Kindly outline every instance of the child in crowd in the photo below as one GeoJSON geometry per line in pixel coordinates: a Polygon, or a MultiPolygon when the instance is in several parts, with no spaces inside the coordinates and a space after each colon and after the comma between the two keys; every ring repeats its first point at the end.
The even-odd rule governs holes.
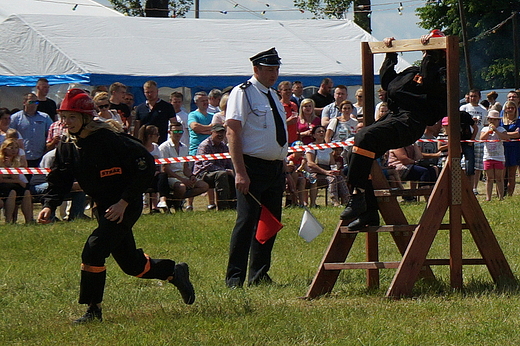
{"type": "MultiPolygon", "coordinates": [[[[294,188],[291,192],[293,203],[297,202],[299,206],[307,206],[308,194],[306,189],[307,181],[308,181],[304,174],[307,170],[307,161],[303,151],[299,152],[295,152],[287,156],[287,180],[289,187],[289,189],[294,188]]],[[[291,146],[302,146],[304,145],[302,141],[295,141],[291,146]]]]}
{"type": "MultiPolygon", "coordinates": [[[[6,198],[5,203],[5,215],[7,224],[16,222],[16,201],[21,201],[21,207],[26,223],[33,222],[33,215],[32,198],[28,188],[28,182],[26,178],[23,174],[0,174],[0,196],[6,198]]],[[[22,158],[20,155],[20,149],[17,138],[6,138],[0,147],[0,167],[11,167],[15,168],[27,166],[25,160],[25,166],[22,163],[22,158]]]]}
{"type": "Polygon", "coordinates": [[[484,143],[484,154],[483,158],[484,168],[487,177],[486,184],[486,201],[490,201],[492,196],[493,187],[493,183],[496,182],[498,198],[503,201],[504,197],[504,181],[505,159],[504,147],[502,141],[509,139],[505,129],[500,125],[500,117],[499,112],[495,110],[490,110],[487,116],[489,125],[483,128],[480,135],[480,140],[487,140],[489,141],[484,143]]]}

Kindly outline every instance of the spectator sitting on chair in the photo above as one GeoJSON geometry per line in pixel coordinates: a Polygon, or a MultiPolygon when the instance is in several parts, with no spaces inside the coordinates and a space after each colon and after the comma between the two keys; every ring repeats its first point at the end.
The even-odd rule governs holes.
{"type": "MultiPolygon", "coordinates": [[[[158,186],[160,197],[160,201],[157,207],[162,208],[166,207],[168,197],[173,190],[173,205],[176,211],[182,210],[182,201],[186,198],[193,197],[202,194],[208,190],[208,184],[202,180],[198,180],[191,172],[188,162],[182,163],[170,163],[163,166],[166,175],[161,175],[159,179],[158,186]]],[[[160,145],[161,158],[183,157],[189,155],[188,147],[180,141],[183,133],[182,123],[174,122],[170,126],[170,136],[168,140],[160,145]]]]}
{"type": "MultiPolygon", "coordinates": [[[[153,125],[143,125],[139,130],[138,134],[138,138],[143,145],[154,158],[155,159],[159,159],[161,155],[157,142],[159,138],[159,130],[157,126],[153,125]]],[[[150,202],[151,206],[150,213],[160,213],[160,210],[157,206],[158,194],[157,190],[159,175],[162,174],[160,165],[156,164],[156,172],[147,192],[150,196],[150,202]]]]}
{"type": "MultiPolygon", "coordinates": [[[[308,181],[304,174],[307,173],[307,161],[305,157],[305,154],[302,150],[288,155],[287,160],[287,169],[286,167],[287,174],[286,178],[287,184],[291,193],[291,203],[286,203],[289,205],[297,203],[298,206],[302,207],[307,206],[308,194],[306,189],[308,181]],[[294,188],[294,192],[290,190],[294,188]]],[[[290,146],[304,146],[303,142],[297,141],[290,146]]]]}
{"type": "MultiPolygon", "coordinates": [[[[231,159],[220,159],[218,160],[208,160],[198,161],[195,163],[193,173],[197,178],[202,180],[208,184],[210,188],[214,188],[217,196],[217,200],[216,204],[219,210],[229,209],[235,206],[234,200],[236,196],[234,184],[234,173],[231,159]]],[[[197,155],[225,153],[229,153],[229,148],[224,142],[226,131],[225,127],[221,124],[214,124],[212,128],[210,137],[206,138],[199,146],[197,151],[197,155]]],[[[216,203],[215,202],[209,204],[208,209],[216,203]]]]}
{"type": "MultiPolygon", "coordinates": [[[[33,215],[32,198],[27,186],[28,181],[23,174],[0,174],[0,196],[6,198],[5,203],[5,215],[7,224],[16,222],[16,201],[21,201],[21,207],[26,223],[33,221],[33,215]]],[[[7,138],[0,147],[0,167],[22,167],[19,146],[17,139],[13,138],[7,138]]]]}
{"type": "MultiPolygon", "coordinates": [[[[312,173],[316,173],[317,180],[311,184],[310,195],[310,199],[311,207],[317,207],[316,203],[317,191],[318,187],[324,186],[328,186],[329,193],[334,206],[338,206],[343,203],[345,203],[348,196],[348,190],[344,179],[337,167],[334,169],[330,166],[336,164],[333,154],[333,149],[329,148],[323,149],[309,149],[305,152],[309,169],[312,173]]],[[[312,134],[315,140],[312,144],[325,144],[325,128],[321,125],[312,129],[312,134]]]]}
{"type": "MultiPolygon", "coordinates": [[[[84,213],[86,202],[86,195],[82,190],[78,183],[74,182],[71,190],[69,194],[65,195],[65,199],[70,199],[72,202],[70,211],[66,221],[71,221],[75,219],[90,219],[84,213]]],[[[35,174],[31,179],[29,186],[30,193],[37,198],[36,200],[43,202],[42,198],[49,190],[49,184],[46,180],[46,175],[35,174]]],[[[40,163],[40,168],[52,168],[55,160],[56,152],[56,148],[55,148],[45,154],[40,163]]],[[[54,210],[51,214],[51,221],[57,221],[54,210]]]]}
{"type": "Polygon", "coordinates": [[[419,162],[424,158],[418,145],[414,143],[414,144],[401,148],[390,150],[388,165],[390,166],[394,166],[399,173],[402,181],[406,181],[419,182],[419,187],[422,187],[435,184],[437,176],[435,168],[429,165],[423,166],[419,162]]]}

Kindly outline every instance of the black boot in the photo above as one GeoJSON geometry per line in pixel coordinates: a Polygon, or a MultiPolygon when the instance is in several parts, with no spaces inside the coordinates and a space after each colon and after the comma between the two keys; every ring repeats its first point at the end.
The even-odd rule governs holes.
{"type": "Polygon", "coordinates": [[[357,190],[356,193],[351,195],[348,203],[345,209],[340,215],[340,220],[348,220],[356,218],[366,211],[367,208],[365,198],[365,193],[360,190],[357,190]]]}
{"type": "Polygon", "coordinates": [[[73,324],[80,324],[89,323],[94,321],[98,321],[101,322],[102,320],[102,310],[96,306],[95,305],[89,307],[86,312],[83,316],[73,321],[73,324]]]}
{"type": "Polygon", "coordinates": [[[358,231],[363,229],[369,226],[379,226],[380,224],[379,214],[377,210],[368,210],[360,215],[357,219],[353,221],[347,226],[349,231],[358,231]]]}
{"type": "Polygon", "coordinates": [[[169,282],[176,286],[180,293],[183,299],[184,303],[189,304],[193,304],[195,300],[195,293],[194,288],[192,284],[189,279],[189,269],[187,263],[179,263],[175,265],[173,278],[169,282]]]}

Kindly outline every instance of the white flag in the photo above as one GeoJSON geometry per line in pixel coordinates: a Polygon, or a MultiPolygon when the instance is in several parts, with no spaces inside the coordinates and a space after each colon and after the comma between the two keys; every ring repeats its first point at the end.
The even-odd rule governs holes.
{"type": "Polygon", "coordinates": [[[308,242],[310,242],[323,232],[323,227],[307,207],[305,210],[302,218],[301,225],[299,231],[299,235],[303,238],[308,242]]]}

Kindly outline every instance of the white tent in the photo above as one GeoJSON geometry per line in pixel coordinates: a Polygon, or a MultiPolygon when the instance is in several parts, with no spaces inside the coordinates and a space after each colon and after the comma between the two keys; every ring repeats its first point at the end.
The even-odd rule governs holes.
{"type": "MultiPolygon", "coordinates": [[[[182,86],[206,90],[216,87],[220,88],[241,83],[251,76],[249,57],[263,50],[276,47],[282,59],[281,79],[300,80],[306,85],[318,85],[323,77],[332,77],[335,84],[361,85],[361,73],[360,42],[377,40],[350,20],[308,20],[286,21],[177,19],[167,18],[141,18],[121,16],[106,8],[103,15],[83,15],[75,12],[90,6],[80,5],[73,12],[68,1],[68,7],[63,11],[54,11],[67,14],[12,14],[0,24],[0,86],[33,86],[39,77],[47,77],[52,84],[77,83],[89,85],[110,84],[117,80],[129,86],[141,86],[146,80],[153,79],[161,86],[177,87],[182,86]]],[[[38,2],[34,0],[18,0],[11,3],[22,6],[25,1],[38,2]]],[[[382,61],[383,56],[376,56],[376,71],[382,61]]],[[[97,11],[99,7],[93,6],[90,10],[97,11]]],[[[4,15],[10,11],[0,11],[4,15]]]]}

